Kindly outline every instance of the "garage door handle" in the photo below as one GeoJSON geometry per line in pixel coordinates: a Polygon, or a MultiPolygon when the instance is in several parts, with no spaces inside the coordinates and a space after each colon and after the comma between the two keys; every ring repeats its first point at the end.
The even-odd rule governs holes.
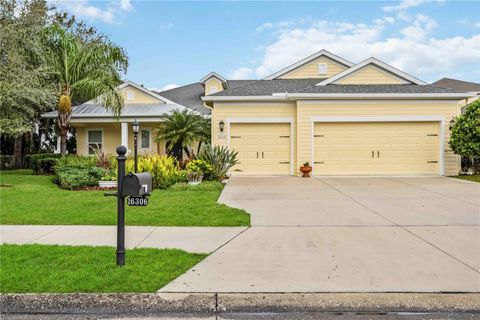
{"type": "Polygon", "coordinates": [[[257,152],[257,160],[259,157],[259,152],[257,152]]]}
{"type": "Polygon", "coordinates": [[[380,154],[379,150],[378,152],[377,150],[377,158],[379,158],[380,154]]]}
{"type": "Polygon", "coordinates": [[[374,151],[372,149],[372,158],[374,158],[374,151]]]}
{"type": "Polygon", "coordinates": [[[264,157],[264,152],[262,152],[262,160],[264,157]]]}

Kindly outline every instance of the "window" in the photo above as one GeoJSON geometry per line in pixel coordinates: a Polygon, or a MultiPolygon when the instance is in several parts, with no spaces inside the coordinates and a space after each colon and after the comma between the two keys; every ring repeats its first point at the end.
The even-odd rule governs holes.
{"type": "Polygon", "coordinates": [[[150,149],[151,141],[151,130],[149,129],[142,129],[140,138],[141,140],[141,148],[144,149],[150,149]]]}
{"type": "Polygon", "coordinates": [[[134,100],[134,92],[132,91],[127,91],[127,101],[130,101],[134,100]]]}
{"type": "Polygon", "coordinates": [[[99,129],[92,129],[87,131],[87,142],[88,154],[94,154],[96,149],[97,150],[102,150],[103,146],[103,131],[99,129]]]}
{"type": "Polygon", "coordinates": [[[210,86],[210,94],[216,93],[217,91],[217,87],[216,86],[212,86],[211,88],[210,86]]]}
{"type": "Polygon", "coordinates": [[[327,64],[325,63],[319,63],[318,66],[318,73],[321,75],[326,75],[327,73],[327,64]]]}

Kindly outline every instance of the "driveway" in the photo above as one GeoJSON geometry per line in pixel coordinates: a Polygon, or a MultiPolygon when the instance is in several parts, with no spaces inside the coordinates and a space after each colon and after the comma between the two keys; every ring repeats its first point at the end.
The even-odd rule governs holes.
{"type": "Polygon", "coordinates": [[[277,177],[261,178],[233,177],[218,200],[227,205],[244,209],[251,213],[252,227],[241,233],[191,270],[165,287],[160,291],[183,292],[480,292],[480,184],[442,177],[328,178],[303,179],[294,177],[277,177]]]}

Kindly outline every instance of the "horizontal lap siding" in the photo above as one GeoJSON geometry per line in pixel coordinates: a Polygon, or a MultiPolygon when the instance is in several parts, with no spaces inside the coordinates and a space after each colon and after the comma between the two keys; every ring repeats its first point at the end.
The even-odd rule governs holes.
{"type": "Polygon", "coordinates": [[[398,78],[392,74],[374,66],[370,65],[362,68],[339,80],[333,83],[340,84],[402,84],[406,82],[398,78]]]}
{"type": "Polygon", "coordinates": [[[367,100],[363,101],[297,101],[297,163],[302,163],[311,160],[311,117],[320,116],[392,116],[399,115],[408,116],[423,115],[427,116],[438,115],[445,117],[444,129],[445,135],[445,151],[444,163],[446,175],[453,175],[458,173],[459,167],[459,157],[453,154],[448,147],[448,143],[450,136],[449,127],[449,123],[453,116],[459,114],[459,108],[456,101],[380,101],[367,100]]]}
{"type": "Polygon", "coordinates": [[[295,135],[296,129],[295,117],[296,119],[295,102],[233,102],[229,103],[217,102],[214,105],[214,110],[212,120],[212,141],[214,145],[218,145],[227,146],[227,118],[253,118],[257,119],[264,118],[293,118],[294,123],[293,124],[293,149],[292,148],[293,155],[294,169],[296,166],[296,161],[295,157],[296,153],[296,139],[295,135]],[[223,134],[220,132],[219,125],[220,120],[225,123],[225,129],[223,134]]]}
{"type": "Polygon", "coordinates": [[[279,79],[295,79],[318,78],[328,78],[345,70],[347,67],[336,62],[326,57],[322,56],[291,71],[279,77],[279,79]],[[318,74],[318,63],[327,63],[327,74],[318,74]]]}

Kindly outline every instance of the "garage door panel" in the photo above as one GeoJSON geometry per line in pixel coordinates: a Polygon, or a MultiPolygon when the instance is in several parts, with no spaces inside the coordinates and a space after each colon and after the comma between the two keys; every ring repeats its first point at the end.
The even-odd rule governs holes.
{"type": "Polygon", "coordinates": [[[230,129],[230,148],[235,151],[239,152],[238,157],[240,163],[233,168],[233,171],[239,171],[249,174],[290,174],[290,157],[291,153],[290,146],[290,123],[232,123],[230,129]],[[233,139],[231,137],[238,137],[233,139]]]}
{"type": "Polygon", "coordinates": [[[439,125],[435,122],[367,122],[363,123],[316,123],[314,129],[314,174],[332,174],[336,175],[355,174],[437,174],[439,170],[439,125]]]}

